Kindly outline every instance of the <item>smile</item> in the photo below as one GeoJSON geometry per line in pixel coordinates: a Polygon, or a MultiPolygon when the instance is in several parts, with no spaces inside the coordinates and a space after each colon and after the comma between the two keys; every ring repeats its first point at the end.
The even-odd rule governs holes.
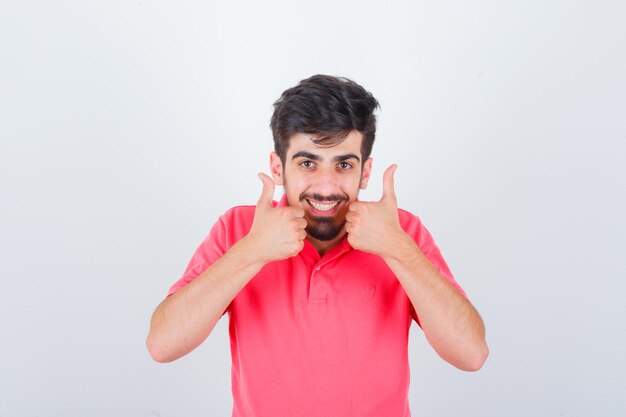
{"type": "Polygon", "coordinates": [[[328,211],[332,209],[338,205],[339,201],[334,202],[330,203],[320,203],[307,199],[307,200],[316,210],[323,211],[328,211]]]}

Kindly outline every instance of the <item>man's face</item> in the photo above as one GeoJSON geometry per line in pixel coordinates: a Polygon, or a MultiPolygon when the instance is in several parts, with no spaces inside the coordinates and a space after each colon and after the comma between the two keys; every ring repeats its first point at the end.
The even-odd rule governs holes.
{"type": "Polygon", "coordinates": [[[330,241],[343,236],[343,228],[349,204],[356,199],[360,188],[366,188],[371,170],[371,157],[362,166],[361,144],[363,135],[354,129],[344,141],[332,147],[319,147],[312,142],[309,134],[296,133],[290,139],[284,166],[276,153],[271,154],[271,168],[275,183],[284,186],[288,204],[292,206],[298,206],[304,209],[308,236],[321,241],[330,241]]]}

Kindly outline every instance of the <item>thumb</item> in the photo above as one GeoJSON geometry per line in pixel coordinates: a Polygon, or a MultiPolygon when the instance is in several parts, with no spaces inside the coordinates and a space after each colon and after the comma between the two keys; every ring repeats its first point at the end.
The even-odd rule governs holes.
{"type": "Polygon", "coordinates": [[[387,168],[383,175],[383,193],[381,201],[386,200],[390,200],[396,203],[396,198],[394,186],[394,174],[397,168],[397,164],[393,164],[387,168]]]}
{"type": "Polygon", "coordinates": [[[270,177],[263,173],[258,173],[258,177],[260,178],[263,183],[263,187],[260,198],[257,203],[257,207],[261,206],[272,207],[272,203],[275,187],[275,185],[273,181],[270,177]]]}

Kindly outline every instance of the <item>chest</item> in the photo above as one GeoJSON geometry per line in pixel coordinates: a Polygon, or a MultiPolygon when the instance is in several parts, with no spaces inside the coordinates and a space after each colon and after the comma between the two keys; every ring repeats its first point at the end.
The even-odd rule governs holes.
{"type": "Polygon", "coordinates": [[[328,261],[321,260],[291,259],[266,265],[237,296],[233,302],[232,317],[240,335],[248,331],[256,335],[284,339],[289,335],[308,341],[339,340],[370,340],[381,337],[394,338],[406,337],[411,320],[409,312],[410,302],[400,283],[384,261],[376,256],[365,256],[357,252],[349,252],[328,261]]]}

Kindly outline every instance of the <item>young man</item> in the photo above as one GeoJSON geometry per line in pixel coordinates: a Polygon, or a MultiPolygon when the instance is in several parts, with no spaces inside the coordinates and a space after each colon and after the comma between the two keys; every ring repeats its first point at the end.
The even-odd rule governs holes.
{"type": "Polygon", "coordinates": [[[423,330],[429,343],[443,359],[462,370],[479,370],[488,355],[482,320],[451,273],[433,239],[418,217],[397,207],[393,178],[396,166],[388,167],[383,176],[383,195],[379,201],[365,202],[357,200],[358,190],[367,188],[372,166],[370,155],[375,135],[377,100],[368,92],[349,79],[316,75],[285,91],[276,103],[271,125],[276,149],[269,158],[272,178],[260,173],[263,188],[256,206],[236,206],[221,216],[192,258],[182,278],[175,282],[153,315],[147,344],[152,357],[159,362],[173,361],[195,349],[208,336],[221,316],[228,312],[232,359],[233,416],[249,417],[306,416],[410,416],[408,401],[409,372],[408,355],[408,332],[413,318],[423,330]],[[278,203],[272,201],[275,185],[283,185],[286,193],[278,203]]]}

